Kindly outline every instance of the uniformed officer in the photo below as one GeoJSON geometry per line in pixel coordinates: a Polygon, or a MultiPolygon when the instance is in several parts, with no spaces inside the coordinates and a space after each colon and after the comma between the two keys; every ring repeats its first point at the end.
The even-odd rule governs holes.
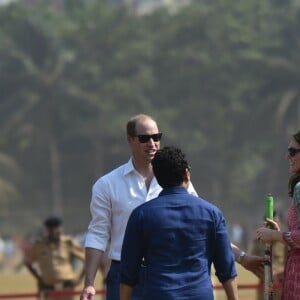
{"type": "MultiPolygon", "coordinates": [[[[25,260],[25,264],[29,271],[37,280],[39,292],[44,294],[46,296],[48,291],[73,291],[83,278],[83,264],[81,264],[81,270],[76,270],[74,259],[78,259],[83,262],[84,258],[84,251],[80,244],[70,236],[62,234],[62,220],[58,217],[51,217],[43,221],[47,232],[46,236],[36,240],[26,255],[25,260]]],[[[59,299],[69,300],[74,298],[71,296],[67,296],[59,299]]]]}

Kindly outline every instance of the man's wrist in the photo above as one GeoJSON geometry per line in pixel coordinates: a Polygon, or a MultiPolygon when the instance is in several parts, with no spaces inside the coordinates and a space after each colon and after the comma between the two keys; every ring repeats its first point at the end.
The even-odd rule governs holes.
{"type": "Polygon", "coordinates": [[[242,251],[241,251],[237,257],[236,262],[242,265],[242,263],[246,255],[246,252],[242,251]]]}

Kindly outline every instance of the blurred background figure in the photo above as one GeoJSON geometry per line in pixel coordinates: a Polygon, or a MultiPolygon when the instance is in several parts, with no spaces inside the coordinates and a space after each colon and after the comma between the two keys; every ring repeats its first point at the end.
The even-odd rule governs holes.
{"type": "Polygon", "coordinates": [[[238,246],[245,246],[243,245],[244,233],[243,227],[240,224],[236,223],[232,225],[231,230],[231,242],[238,246]]]}
{"type": "MultiPolygon", "coordinates": [[[[62,219],[56,216],[50,217],[43,222],[46,230],[46,234],[35,241],[32,246],[27,252],[24,260],[26,266],[31,274],[36,278],[39,292],[43,295],[47,296],[47,292],[52,291],[74,291],[75,287],[80,283],[83,277],[83,271],[84,251],[81,245],[74,239],[70,236],[63,234],[62,219]],[[82,264],[77,264],[79,260],[82,264]]],[[[69,300],[73,299],[73,296],[60,298],[60,299],[69,300]]],[[[48,299],[55,299],[53,298],[45,297],[48,299]]]]}
{"type": "MultiPolygon", "coordinates": [[[[273,278],[273,282],[275,286],[282,283],[284,267],[286,254],[286,246],[282,243],[275,241],[272,245],[272,258],[273,278]]],[[[255,238],[254,239],[251,246],[251,248],[249,251],[251,254],[256,255],[263,256],[265,249],[265,244],[255,238]]],[[[274,211],[273,215],[276,222],[282,227],[282,215],[276,211],[274,211]]],[[[281,300],[281,289],[275,288],[273,296],[273,300],[281,300]]],[[[257,300],[264,300],[263,293],[263,289],[259,289],[257,292],[257,300]]],[[[263,284],[262,278],[260,281],[261,285],[263,284]]],[[[264,218],[265,221],[265,215],[264,218]]]]}
{"type": "Polygon", "coordinates": [[[1,271],[3,267],[4,257],[4,248],[5,246],[4,241],[0,235],[0,269],[1,271]]]}

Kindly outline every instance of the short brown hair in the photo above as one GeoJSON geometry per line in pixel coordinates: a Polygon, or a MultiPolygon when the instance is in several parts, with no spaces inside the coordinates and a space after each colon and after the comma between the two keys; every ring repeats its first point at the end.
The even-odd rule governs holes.
{"type": "Polygon", "coordinates": [[[151,116],[144,114],[138,114],[129,119],[129,120],[126,127],[127,135],[134,137],[136,134],[136,124],[141,120],[146,119],[150,119],[156,122],[151,116]]]}

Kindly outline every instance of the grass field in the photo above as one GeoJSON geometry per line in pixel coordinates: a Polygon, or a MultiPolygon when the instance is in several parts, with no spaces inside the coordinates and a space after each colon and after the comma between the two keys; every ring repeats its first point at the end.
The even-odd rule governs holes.
{"type": "MultiPolygon", "coordinates": [[[[20,272],[16,273],[8,272],[0,273],[0,294],[11,294],[36,293],[36,287],[34,278],[23,268],[20,272]]],[[[254,284],[258,283],[257,277],[246,271],[237,264],[238,278],[238,284],[254,284]]],[[[248,289],[239,290],[239,300],[256,300],[256,294],[255,290],[248,289]]],[[[226,298],[224,292],[221,290],[216,290],[215,296],[215,300],[225,300],[226,298]]],[[[96,279],[96,289],[102,289],[101,281],[102,282],[100,275],[96,279]]],[[[218,281],[213,277],[214,284],[219,285],[218,281]]],[[[19,299],[29,300],[35,298],[14,298],[19,299]]],[[[81,290],[82,286],[78,286],[78,290],[81,290]]],[[[98,295],[97,300],[103,298],[98,295]]],[[[79,297],[74,297],[74,299],[79,299],[79,297]]],[[[57,300],[62,299],[61,297],[57,300]]]]}

